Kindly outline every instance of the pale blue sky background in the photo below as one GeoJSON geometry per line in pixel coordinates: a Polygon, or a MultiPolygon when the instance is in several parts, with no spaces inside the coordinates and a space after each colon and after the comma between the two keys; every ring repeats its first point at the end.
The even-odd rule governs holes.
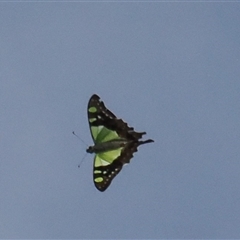
{"type": "Polygon", "coordinates": [[[1,3],[0,8],[0,158],[0,238],[240,238],[240,49],[240,3],[198,3],[194,2],[168,3],[161,2],[129,3],[112,2],[98,3],[33,3],[1,3]],[[81,168],[77,167],[87,148],[71,134],[73,130],[91,146],[92,140],[89,131],[86,112],[87,102],[93,93],[99,94],[106,104],[117,116],[122,118],[138,131],[147,131],[147,138],[155,139],[155,143],[142,146],[131,161],[114,180],[108,190],[102,193],[94,187],[92,177],[92,155],[88,155],[81,168]]]}

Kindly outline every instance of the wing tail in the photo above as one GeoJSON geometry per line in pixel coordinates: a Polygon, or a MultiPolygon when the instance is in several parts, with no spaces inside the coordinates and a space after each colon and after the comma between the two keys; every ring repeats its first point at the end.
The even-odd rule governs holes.
{"type": "Polygon", "coordinates": [[[138,141],[138,146],[144,144],[154,142],[154,140],[150,139],[143,141],[138,141]]]}

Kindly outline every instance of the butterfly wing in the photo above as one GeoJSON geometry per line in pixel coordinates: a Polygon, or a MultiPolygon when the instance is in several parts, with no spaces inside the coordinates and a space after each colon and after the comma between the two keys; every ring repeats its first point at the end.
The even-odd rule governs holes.
{"type": "Polygon", "coordinates": [[[121,170],[123,165],[130,162],[130,160],[133,156],[133,153],[137,151],[137,147],[141,144],[151,142],[154,140],[139,141],[146,132],[135,132],[133,127],[129,127],[122,119],[118,119],[111,111],[106,108],[104,104],[95,93],[90,99],[88,105],[88,117],[89,125],[92,137],[95,144],[111,141],[111,140],[122,139],[127,142],[123,147],[119,147],[118,149],[107,151],[99,153],[96,153],[94,160],[94,168],[93,173],[94,183],[97,189],[101,191],[105,191],[108,187],[113,179],[121,170]]]}
{"type": "Polygon", "coordinates": [[[88,116],[89,124],[93,140],[95,143],[107,140],[102,136],[108,135],[107,141],[108,141],[110,137],[110,140],[118,138],[123,138],[129,140],[137,140],[143,137],[141,136],[147,133],[143,132],[135,132],[133,127],[129,127],[122,119],[118,119],[111,111],[106,108],[104,104],[100,99],[99,95],[94,94],[90,99],[88,105],[88,116]],[[112,131],[112,134],[109,133],[109,131],[112,131]]]}
{"type": "MultiPolygon", "coordinates": [[[[121,170],[124,164],[125,164],[129,163],[131,158],[133,157],[133,153],[137,151],[137,147],[141,144],[148,143],[146,142],[140,141],[142,142],[131,142],[125,145],[126,146],[119,151],[119,150],[110,151],[109,154],[114,154],[111,156],[114,156],[112,160],[113,161],[107,161],[105,160],[109,158],[108,157],[101,154],[97,154],[95,157],[94,164],[94,183],[96,187],[99,191],[105,191],[109,186],[114,178],[121,170]]],[[[108,153],[103,153],[105,154],[109,156],[108,153]]],[[[152,141],[149,140],[148,142],[152,141]]]]}

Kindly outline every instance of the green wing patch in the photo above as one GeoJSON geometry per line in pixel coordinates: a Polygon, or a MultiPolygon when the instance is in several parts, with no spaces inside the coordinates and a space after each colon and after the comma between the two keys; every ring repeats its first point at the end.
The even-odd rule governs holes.
{"type": "Polygon", "coordinates": [[[135,132],[133,128],[128,126],[122,119],[118,119],[111,111],[106,108],[104,104],[100,99],[100,97],[95,94],[90,98],[88,105],[88,118],[91,134],[94,142],[94,146],[90,146],[87,150],[88,153],[95,153],[93,175],[95,187],[100,191],[105,191],[108,187],[113,179],[121,170],[124,164],[129,163],[131,158],[133,157],[133,153],[137,151],[137,147],[142,144],[153,142],[154,140],[150,139],[143,141],[139,141],[146,132],[135,132]]]}

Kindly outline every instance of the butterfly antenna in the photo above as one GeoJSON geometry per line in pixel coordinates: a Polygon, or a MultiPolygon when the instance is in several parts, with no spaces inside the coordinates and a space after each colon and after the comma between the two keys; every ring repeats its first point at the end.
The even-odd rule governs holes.
{"type": "MultiPolygon", "coordinates": [[[[81,139],[77,134],[76,135],[74,131],[72,131],[72,134],[76,136],[84,145],[89,146],[82,140],[84,139],[81,139]]],[[[87,153],[86,152],[82,159],[80,163],[79,165],[78,163],[78,168],[80,168],[80,166],[81,166],[83,162],[86,157],[87,153]]]]}
{"type": "Polygon", "coordinates": [[[86,152],[82,159],[79,165],[78,166],[79,169],[80,167],[81,166],[83,162],[86,157],[87,153],[86,152]]]}
{"type": "Polygon", "coordinates": [[[72,134],[76,136],[84,145],[88,147],[88,145],[82,140],[84,139],[81,139],[77,134],[76,135],[74,131],[72,131],[72,134]]]}

